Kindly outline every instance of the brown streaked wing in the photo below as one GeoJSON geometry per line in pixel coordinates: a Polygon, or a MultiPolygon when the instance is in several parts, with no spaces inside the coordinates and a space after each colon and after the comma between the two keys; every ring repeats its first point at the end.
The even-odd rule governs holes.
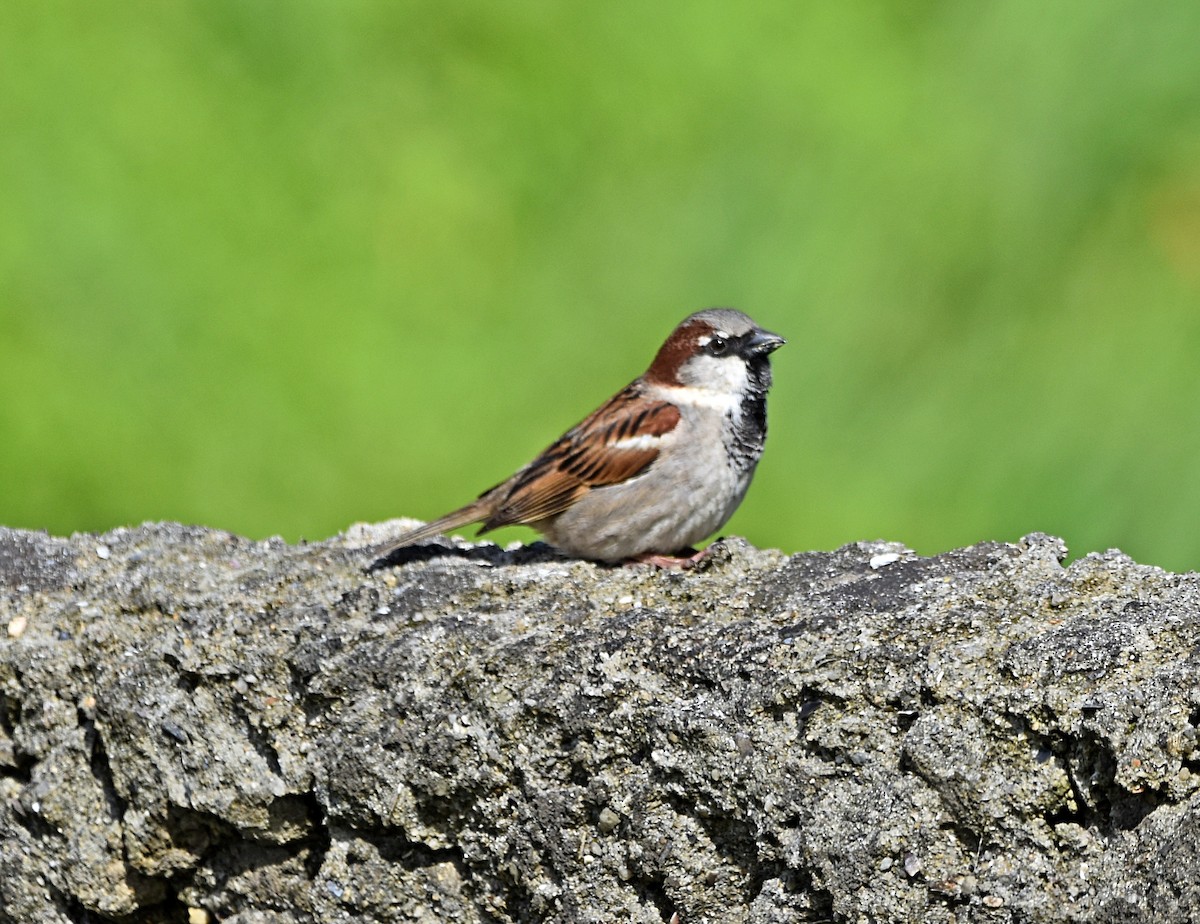
{"type": "Polygon", "coordinates": [[[640,474],[657,458],[659,451],[656,447],[613,448],[618,441],[638,435],[660,436],[671,431],[681,417],[676,406],[666,402],[644,400],[636,384],[628,387],[553,444],[515,478],[505,498],[484,525],[481,532],[506,525],[538,522],[561,513],[592,488],[619,483],[640,474]]]}

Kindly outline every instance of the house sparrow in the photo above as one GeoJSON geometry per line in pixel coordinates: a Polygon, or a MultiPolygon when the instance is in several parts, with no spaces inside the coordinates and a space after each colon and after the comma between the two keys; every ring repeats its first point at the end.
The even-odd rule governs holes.
{"type": "Polygon", "coordinates": [[[758,327],[747,315],[733,309],[717,308],[698,312],[683,320],[660,348],[648,370],[510,478],[487,491],[472,503],[401,536],[380,550],[379,557],[465,525],[482,522],[481,533],[504,525],[525,524],[539,530],[551,544],[569,555],[606,562],[643,562],[665,567],[687,567],[701,556],[690,547],[715,532],[731,517],[745,495],[764,447],[766,432],[766,395],[772,380],[768,355],[786,341],[758,327]]]}

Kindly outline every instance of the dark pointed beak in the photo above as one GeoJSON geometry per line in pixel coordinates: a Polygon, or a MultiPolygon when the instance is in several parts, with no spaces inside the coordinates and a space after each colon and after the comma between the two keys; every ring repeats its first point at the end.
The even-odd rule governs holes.
{"type": "Polygon", "coordinates": [[[767,355],[786,343],[785,339],[776,334],[757,328],[746,340],[743,348],[746,354],[752,356],[767,355]]]}

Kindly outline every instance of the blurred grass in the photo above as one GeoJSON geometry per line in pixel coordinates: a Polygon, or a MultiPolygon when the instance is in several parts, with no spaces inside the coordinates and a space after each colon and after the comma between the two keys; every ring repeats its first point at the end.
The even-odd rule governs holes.
{"type": "Polygon", "coordinates": [[[1175,570],[1200,566],[1200,437],[1194,424],[1200,369],[1200,4],[1095,0],[1088,4],[881,2],[565,6],[530,0],[506,4],[211,0],[170,3],[13,4],[0,24],[0,524],[68,532],[167,517],[258,535],[323,537],[358,519],[438,515],[502,478],[638,372],[679,317],[708,304],[735,304],[790,339],[777,357],[768,451],[748,500],[726,530],[793,551],[882,536],[927,552],[1041,529],[1065,536],[1076,554],[1112,546],[1175,570]]]}

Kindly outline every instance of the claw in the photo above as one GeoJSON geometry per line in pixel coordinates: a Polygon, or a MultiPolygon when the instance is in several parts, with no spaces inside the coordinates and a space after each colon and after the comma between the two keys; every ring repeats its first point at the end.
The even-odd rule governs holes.
{"type": "Polygon", "coordinates": [[[692,553],[684,556],[675,556],[649,552],[644,553],[629,559],[622,564],[626,567],[644,564],[663,569],[672,569],[687,570],[692,568],[708,554],[708,549],[698,551],[691,549],[683,549],[682,551],[692,553]]]}

